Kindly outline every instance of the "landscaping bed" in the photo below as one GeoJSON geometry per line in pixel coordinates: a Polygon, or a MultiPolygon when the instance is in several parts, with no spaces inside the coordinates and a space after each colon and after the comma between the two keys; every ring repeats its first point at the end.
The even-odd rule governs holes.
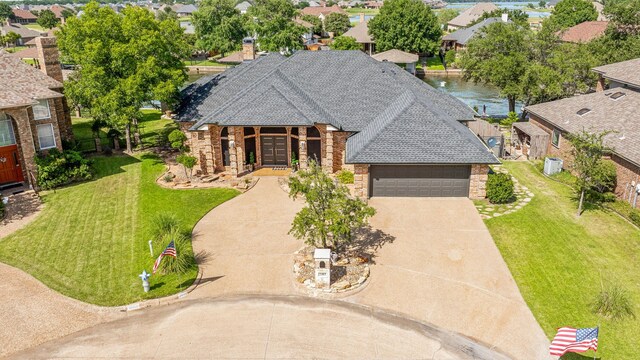
{"type": "Polygon", "coordinates": [[[354,254],[349,252],[339,255],[337,261],[331,265],[330,279],[330,288],[319,288],[315,281],[315,272],[314,247],[306,246],[295,253],[294,260],[293,270],[296,281],[299,284],[306,290],[312,292],[339,293],[354,290],[364,284],[368,278],[370,273],[368,257],[354,254]]]}
{"type": "MultiPolygon", "coordinates": [[[[626,359],[635,358],[636,344],[640,336],[640,323],[634,319],[615,321],[593,314],[591,308],[603,285],[616,284],[627,290],[637,313],[640,302],[640,288],[637,276],[640,271],[640,231],[614,213],[603,208],[588,208],[581,217],[576,216],[577,207],[574,191],[568,186],[545,177],[530,162],[514,162],[506,161],[503,166],[535,195],[529,204],[516,212],[486,220],[486,224],[514,277],[524,298],[549,339],[553,337],[557,328],[562,326],[593,327],[601,325],[597,357],[605,359],[626,359]]],[[[581,358],[569,354],[563,358],[581,358]]],[[[594,357],[591,351],[584,355],[594,357]]]]}

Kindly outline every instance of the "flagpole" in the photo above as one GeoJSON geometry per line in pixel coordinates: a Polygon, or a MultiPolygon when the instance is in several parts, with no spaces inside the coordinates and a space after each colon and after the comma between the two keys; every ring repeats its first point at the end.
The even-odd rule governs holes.
{"type": "MultiPolygon", "coordinates": [[[[599,342],[599,335],[600,321],[597,327],[597,334],[598,346],[600,345],[599,342]]],[[[594,350],[594,360],[596,360],[597,350],[594,350]]]]}

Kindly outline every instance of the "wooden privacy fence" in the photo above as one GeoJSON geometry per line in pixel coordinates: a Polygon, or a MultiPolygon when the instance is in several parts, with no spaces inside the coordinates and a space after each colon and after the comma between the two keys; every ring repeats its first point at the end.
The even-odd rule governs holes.
{"type": "Polygon", "coordinates": [[[477,119],[477,120],[468,122],[469,129],[475,134],[491,149],[495,156],[500,158],[504,156],[504,148],[505,144],[504,137],[500,129],[498,124],[492,124],[485,120],[477,119]]]}

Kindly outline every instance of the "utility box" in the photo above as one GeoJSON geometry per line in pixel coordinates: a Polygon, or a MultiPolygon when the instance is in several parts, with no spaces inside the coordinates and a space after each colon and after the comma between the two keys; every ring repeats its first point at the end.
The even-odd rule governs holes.
{"type": "Polygon", "coordinates": [[[331,249],[315,249],[314,253],[315,267],[315,276],[316,288],[328,288],[330,285],[330,278],[331,256],[331,249]]]}
{"type": "Polygon", "coordinates": [[[561,172],[563,168],[563,160],[559,158],[551,158],[547,157],[546,159],[545,157],[544,170],[544,174],[549,175],[551,175],[556,174],[561,172]]]}

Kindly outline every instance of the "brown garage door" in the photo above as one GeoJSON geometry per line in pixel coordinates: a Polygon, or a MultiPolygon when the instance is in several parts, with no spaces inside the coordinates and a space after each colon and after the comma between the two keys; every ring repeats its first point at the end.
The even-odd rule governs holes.
{"type": "Polygon", "coordinates": [[[372,165],[370,171],[370,182],[371,196],[392,197],[468,197],[470,170],[470,165],[372,165]]]}

